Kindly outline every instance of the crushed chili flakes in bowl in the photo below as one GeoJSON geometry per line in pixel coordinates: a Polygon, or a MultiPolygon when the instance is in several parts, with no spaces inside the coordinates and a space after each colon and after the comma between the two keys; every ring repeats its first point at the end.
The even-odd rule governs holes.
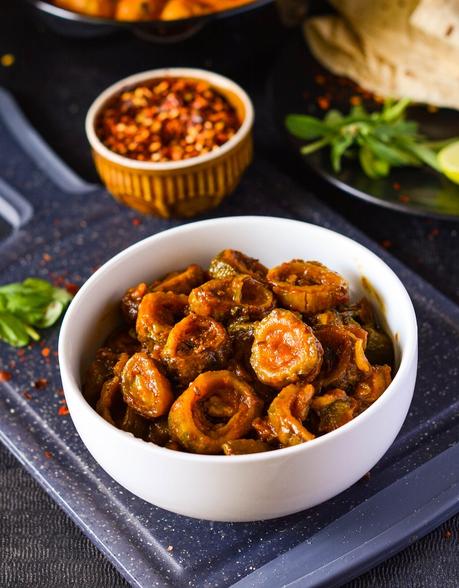
{"type": "Polygon", "coordinates": [[[124,90],[113,98],[99,113],[95,122],[96,137],[110,150],[125,157],[139,161],[162,162],[184,160],[208,153],[218,148],[235,135],[241,124],[235,108],[222,93],[205,81],[174,77],[163,77],[154,79],[124,90]]]}

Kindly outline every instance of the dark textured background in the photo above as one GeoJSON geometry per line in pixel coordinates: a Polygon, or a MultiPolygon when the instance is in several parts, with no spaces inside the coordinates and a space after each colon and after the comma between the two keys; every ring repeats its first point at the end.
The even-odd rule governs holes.
{"type": "MultiPolygon", "coordinates": [[[[17,0],[2,6],[0,24],[0,54],[13,53],[17,60],[12,68],[0,68],[0,83],[11,90],[30,119],[46,139],[77,172],[87,179],[96,180],[83,132],[84,113],[96,94],[113,81],[136,71],[168,65],[198,66],[216,70],[235,79],[247,89],[254,100],[257,114],[256,154],[272,162],[279,169],[305,181],[318,195],[379,242],[390,240],[390,250],[454,300],[459,303],[459,245],[457,236],[458,224],[409,217],[376,208],[337,193],[312,176],[283,146],[271,120],[266,81],[279,53],[295,32],[282,30],[271,9],[239,19],[218,23],[190,41],[176,46],[148,45],[126,35],[91,41],[66,40],[50,33],[26,17],[23,3],[17,0]]],[[[64,587],[73,585],[110,587],[127,585],[124,580],[6,451],[0,448],[0,586],[64,587]]],[[[459,553],[458,548],[459,516],[405,551],[348,585],[357,588],[374,586],[457,587],[459,583],[459,553]]],[[[249,171],[244,181],[249,185],[257,180],[249,171]]]]}

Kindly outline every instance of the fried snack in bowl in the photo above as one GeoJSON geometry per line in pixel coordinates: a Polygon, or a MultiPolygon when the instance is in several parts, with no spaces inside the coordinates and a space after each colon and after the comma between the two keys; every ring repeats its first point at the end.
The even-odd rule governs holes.
{"type": "MultiPolygon", "coordinates": [[[[70,415],[83,441],[98,463],[120,484],[146,501],[177,513],[210,520],[245,521],[274,518],[309,508],[334,496],[356,482],[380,460],[400,430],[412,399],[417,369],[417,328],[413,307],[405,288],[391,269],[373,253],[352,240],[323,228],[292,220],[263,217],[234,217],[191,223],[148,238],[126,249],[100,268],[79,291],[66,314],[60,334],[59,357],[63,384],[70,415]],[[187,309],[161,324],[159,338],[153,328],[154,353],[148,347],[136,348],[136,322],[131,318],[119,335],[108,337],[120,320],[119,304],[127,290],[137,285],[133,308],[173,269],[198,265],[205,270],[217,253],[231,248],[273,269],[288,260],[316,260],[343,277],[348,285],[349,302],[311,315],[281,307],[277,297],[275,309],[266,309],[265,317],[224,317],[221,323],[211,316],[201,316],[187,309]],[[261,343],[267,335],[274,349],[278,346],[286,361],[282,379],[260,383],[250,360],[255,340],[261,343]],[[308,362],[296,355],[283,327],[295,323],[299,341],[306,341],[312,352],[308,362]],[[371,362],[365,354],[371,340],[376,358],[390,358],[386,338],[393,353],[392,367],[371,362]],[[377,338],[367,328],[374,312],[388,335],[377,338]],[[91,365],[92,387],[83,389],[87,371],[91,365]],[[337,358],[343,349],[347,359],[344,369],[337,358]],[[372,305],[359,302],[365,295],[372,305]],[[103,343],[111,348],[97,352],[103,343]],[[149,369],[155,377],[144,378],[149,369]]],[[[144,335],[152,329],[141,310],[139,324],[144,335]]],[[[270,288],[263,270],[258,283],[270,288]]]]}

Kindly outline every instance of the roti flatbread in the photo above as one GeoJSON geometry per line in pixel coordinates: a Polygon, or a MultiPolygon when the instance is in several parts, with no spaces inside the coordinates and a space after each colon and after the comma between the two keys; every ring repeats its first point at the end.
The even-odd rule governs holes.
{"type": "Polygon", "coordinates": [[[459,0],[420,0],[417,6],[411,15],[410,20],[410,24],[427,35],[448,43],[454,48],[459,49],[459,0]]]}
{"type": "Polygon", "coordinates": [[[351,78],[364,88],[382,96],[387,96],[396,98],[407,97],[413,100],[459,109],[459,82],[443,73],[439,67],[430,71],[426,68],[411,69],[402,65],[400,59],[394,60],[378,51],[379,46],[369,42],[367,36],[360,35],[344,18],[335,15],[310,18],[305,25],[305,34],[311,50],[319,62],[334,73],[351,78]]]}

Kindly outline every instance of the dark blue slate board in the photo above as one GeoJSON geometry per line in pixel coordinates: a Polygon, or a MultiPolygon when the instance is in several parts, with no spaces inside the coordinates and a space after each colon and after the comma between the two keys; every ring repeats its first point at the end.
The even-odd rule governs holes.
{"type": "MultiPolygon", "coordinates": [[[[260,213],[305,220],[340,231],[374,250],[395,270],[410,291],[417,312],[420,334],[420,367],[414,401],[402,431],[391,449],[372,471],[371,476],[325,504],[305,512],[272,521],[246,524],[213,523],[185,518],[148,505],[119,486],[100,469],[81,443],[69,416],[58,416],[63,401],[57,359],[58,328],[46,334],[43,344],[28,348],[22,356],[3,344],[0,348],[0,369],[8,369],[14,377],[0,386],[0,439],[134,586],[233,586],[328,586],[338,585],[396,552],[459,510],[459,393],[457,388],[459,337],[459,308],[318,201],[315,197],[260,159],[253,165],[259,181],[249,194],[243,185],[213,216],[260,213]],[[32,385],[41,377],[49,382],[43,389],[32,385]],[[43,345],[51,350],[47,358],[42,353],[43,345]]],[[[102,188],[81,181],[41,143],[5,93],[0,92],[0,214],[6,218],[0,222],[0,284],[33,275],[80,284],[102,263],[123,248],[144,237],[180,223],[139,217],[136,213],[116,204],[102,188]]]]}

